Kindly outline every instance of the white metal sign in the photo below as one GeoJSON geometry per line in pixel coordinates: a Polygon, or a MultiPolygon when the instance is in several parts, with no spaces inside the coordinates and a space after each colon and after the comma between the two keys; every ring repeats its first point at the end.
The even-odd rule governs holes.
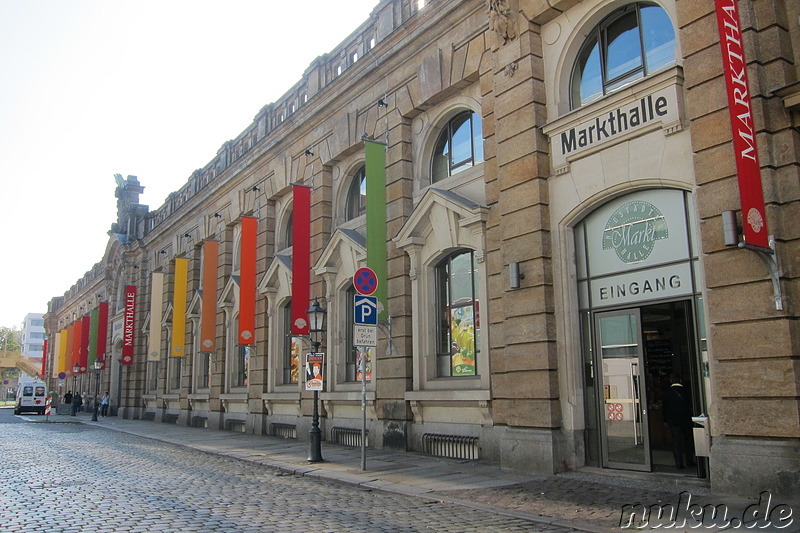
{"type": "Polygon", "coordinates": [[[354,324],[354,329],[353,342],[354,346],[366,346],[377,347],[377,327],[373,326],[354,324]]]}

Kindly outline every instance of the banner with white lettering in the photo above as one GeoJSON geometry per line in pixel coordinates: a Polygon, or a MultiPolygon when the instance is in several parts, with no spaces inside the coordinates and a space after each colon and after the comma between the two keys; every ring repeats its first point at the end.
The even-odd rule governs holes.
{"type": "Polygon", "coordinates": [[[125,301],[124,324],[123,334],[122,361],[122,365],[130,365],[133,363],[134,351],[135,325],[136,299],[137,287],[132,285],[125,286],[125,301]]]}
{"type": "Polygon", "coordinates": [[[739,14],[736,0],[716,0],[716,11],[727,91],[739,188],[745,244],[762,248],[769,248],[769,240],[755,130],[752,112],[747,73],[747,66],[743,47],[739,14]]]}

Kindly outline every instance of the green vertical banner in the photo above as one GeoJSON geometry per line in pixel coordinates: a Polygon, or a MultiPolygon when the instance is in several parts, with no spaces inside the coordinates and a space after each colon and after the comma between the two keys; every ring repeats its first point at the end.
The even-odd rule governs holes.
{"type": "Polygon", "coordinates": [[[99,308],[96,308],[91,311],[90,318],[90,326],[88,352],[88,363],[90,368],[93,368],[94,362],[98,357],[98,348],[97,344],[100,318],[99,308]]]}
{"type": "Polygon", "coordinates": [[[367,266],[377,274],[378,286],[374,294],[377,298],[379,307],[378,320],[382,322],[386,321],[388,316],[387,263],[387,253],[386,182],[386,145],[377,142],[365,140],[366,203],[366,230],[367,252],[367,266]]]}

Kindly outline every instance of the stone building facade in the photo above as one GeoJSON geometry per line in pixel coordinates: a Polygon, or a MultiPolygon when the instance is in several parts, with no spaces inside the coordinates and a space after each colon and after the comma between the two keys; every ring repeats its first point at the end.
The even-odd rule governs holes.
{"type": "Polygon", "coordinates": [[[45,323],[50,337],[103,301],[111,305],[104,380],[117,416],[307,439],[313,405],[291,358],[302,341],[288,336],[292,270],[292,183],[311,186],[311,295],[327,309],[325,389],[320,395],[324,439],[343,440],[361,426],[361,390],[352,343],[353,274],[366,260],[363,174],[365,138],[386,142],[388,315],[370,359],[367,405],[369,445],[480,459],[509,468],[550,473],[587,467],[643,471],[658,475],[694,475],[676,467],[664,401],[666,390],[679,380],[694,415],[708,414],[712,446],[700,460],[713,489],[752,496],[763,490],[797,497],[800,484],[800,420],[798,307],[800,252],[800,7],[776,0],[738,1],[766,215],[775,246],[768,251],[736,246],[742,221],[733,139],[714,1],[710,0],[497,0],[433,1],[383,0],[345,42],[313,63],[284,97],[260,110],[251,124],[153,212],[137,202],[143,187],[136,177],[118,178],[118,213],[104,258],[67,293],[50,301],[45,323]],[[257,217],[257,295],[255,345],[237,346],[241,216],[257,217]],[[169,357],[175,257],[189,259],[185,357],[169,357]],[[147,361],[152,273],[164,273],[161,350],[157,361],[147,361]],[[133,364],[121,365],[125,290],[137,287],[133,364]],[[217,308],[216,351],[204,354],[198,342],[200,308],[211,297],[217,308]],[[201,290],[203,241],[219,241],[217,294],[201,290]]]}

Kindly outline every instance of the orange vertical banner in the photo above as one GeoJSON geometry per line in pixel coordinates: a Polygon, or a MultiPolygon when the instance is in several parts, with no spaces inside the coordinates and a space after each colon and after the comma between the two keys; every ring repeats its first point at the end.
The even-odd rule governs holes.
{"type": "Polygon", "coordinates": [[[172,347],[171,356],[176,357],[185,355],[185,344],[187,297],[188,275],[188,260],[184,258],[175,258],[174,285],[173,300],[172,347]]]}
{"type": "Polygon", "coordinates": [[[253,345],[255,341],[254,333],[255,329],[256,276],[257,219],[253,217],[242,217],[241,243],[240,248],[239,316],[238,345],[253,345]]]}
{"type": "Polygon", "coordinates": [[[216,308],[218,276],[218,253],[219,245],[218,241],[207,240],[203,244],[202,302],[201,311],[201,333],[200,352],[213,352],[216,348],[216,308]]]}

